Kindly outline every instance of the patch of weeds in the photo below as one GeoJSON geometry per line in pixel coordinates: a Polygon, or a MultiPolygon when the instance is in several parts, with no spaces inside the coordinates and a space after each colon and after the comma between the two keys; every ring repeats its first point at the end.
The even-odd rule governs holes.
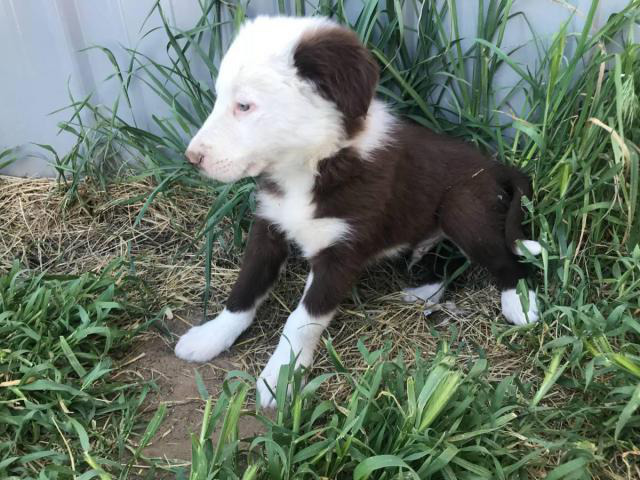
{"type": "Polygon", "coordinates": [[[44,273],[36,274],[22,270],[17,264],[0,278],[0,478],[104,478],[108,472],[125,472],[129,461],[136,458],[136,432],[140,427],[139,409],[150,387],[134,381],[120,380],[114,375],[118,370],[118,357],[131,342],[137,332],[147,327],[152,320],[138,301],[132,301],[129,294],[139,292],[139,285],[125,274],[119,263],[114,263],[98,274],[87,273],[79,276],[48,276],[44,273]]]}
{"type": "Polygon", "coordinates": [[[404,479],[507,478],[584,478],[597,458],[594,449],[574,439],[552,441],[530,434],[539,429],[536,409],[524,400],[528,385],[522,385],[514,375],[495,382],[487,378],[487,360],[479,358],[464,366],[457,364],[456,354],[443,343],[438,353],[431,358],[418,357],[414,364],[409,365],[401,358],[390,359],[386,349],[370,352],[361,341],[359,347],[367,366],[363,373],[354,375],[347,369],[329,341],[327,345],[335,373],[320,375],[304,385],[301,373],[288,366],[282,367],[276,391],[279,406],[272,417],[246,408],[246,400],[252,379],[229,378],[216,403],[202,391],[206,404],[201,433],[192,437],[192,464],[189,478],[254,479],[299,478],[404,479]],[[321,384],[337,376],[344,376],[351,384],[351,394],[343,401],[321,400],[315,394],[321,384]],[[249,439],[239,438],[237,424],[242,415],[255,415],[264,425],[266,433],[249,439]],[[549,459],[562,451],[569,451],[557,466],[549,465],[549,459]],[[212,442],[211,433],[218,430],[218,442],[212,442]]]}

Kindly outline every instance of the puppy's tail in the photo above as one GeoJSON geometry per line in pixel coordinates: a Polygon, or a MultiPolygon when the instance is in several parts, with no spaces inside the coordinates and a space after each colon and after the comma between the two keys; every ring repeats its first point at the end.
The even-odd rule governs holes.
{"type": "Polygon", "coordinates": [[[536,256],[540,254],[542,250],[541,246],[537,241],[525,239],[525,235],[522,229],[522,223],[524,219],[524,212],[520,202],[523,196],[532,198],[532,189],[529,178],[522,172],[510,167],[508,181],[511,187],[512,192],[512,198],[505,219],[505,239],[509,248],[517,255],[524,256],[523,248],[527,250],[532,255],[536,256]],[[517,244],[517,240],[521,241],[520,245],[517,244]]]}

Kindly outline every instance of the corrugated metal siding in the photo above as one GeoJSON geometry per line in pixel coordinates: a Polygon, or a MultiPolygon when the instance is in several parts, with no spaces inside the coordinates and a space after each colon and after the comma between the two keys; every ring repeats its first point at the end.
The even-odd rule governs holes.
{"type": "MultiPolygon", "coordinates": [[[[33,143],[51,144],[58,152],[67,152],[74,139],[66,134],[58,135],[57,123],[68,118],[68,112],[50,113],[70,103],[69,90],[79,99],[94,91],[93,101],[111,106],[118,93],[117,82],[103,82],[113,71],[108,59],[97,51],[80,51],[94,45],[102,45],[121,53],[121,46],[138,46],[143,53],[161,61],[165,58],[164,39],[161,33],[148,37],[140,44],[140,27],[156,0],[0,0],[0,150],[12,146],[21,146],[21,160],[5,172],[20,175],[50,175],[53,171],[33,143]]],[[[549,37],[568,16],[567,3],[577,7],[580,13],[574,18],[574,26],[577,31],[591,0],[563,2],[551,0],[525,0],[515,3],[514,8],[524,11],[540,36],[549,37]]],[[[133,113],[142,126],[152,113],[161,116],[168,115],[166,107],[146,88],[134,83],[132,87],[133,113]]],[[[185,28],[193,24],[200,10],[197,0],[160,0],[174,24],[185,28]]],[[[505,34],[505,47],[520,45],[530,39],[524,20],[515,19],[505,34]]],[[[461,16],[461,29],[465,37],[473,38],[477,13],[477,2],[459,2],[466,9],[461,16]]],[[[255,0],[249,3],[248,15],[277,12],[277,0],[255,0]]],[[[626,5],[626,0],[610,0],[601,2],[597,25],[611,13],[626,5]]],[[[525,64],[533,62],[535,51],[532,46],[519,51],[517,59],[525,64]]],[[[360,0],[347,0],[347,11],[352,14],[359,11],[360,0]]],[[[500,79],[500,85],[509,85],[513,77],[506,68],[500,79]]],[[[146,22],[145,31],[160,24],[154,15],[146,22]]],[[[416,23],[415,14],[408,8],[406,24],[416,23]]]]}

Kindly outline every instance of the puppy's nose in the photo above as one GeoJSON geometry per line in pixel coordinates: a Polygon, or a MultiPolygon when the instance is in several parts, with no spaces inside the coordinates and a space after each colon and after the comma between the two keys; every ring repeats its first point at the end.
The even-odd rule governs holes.
{"type": "Polygon", "coordinates": [[[185,151],[185,157],[186,155],[188,161],[195,166],[199,166],[202,162],[204,155],[198,151],[197,150],[187,149],[186,153],[185,151]]]}

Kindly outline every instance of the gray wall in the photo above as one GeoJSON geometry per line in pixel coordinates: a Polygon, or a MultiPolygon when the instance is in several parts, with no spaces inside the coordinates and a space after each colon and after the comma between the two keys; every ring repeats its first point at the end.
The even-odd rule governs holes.
{"type": "MultiPolygon", "coordinates": [[[[74,140],[70,134],[58,134],[58,122],[68,119],[69,112],[50,113],[70,104],[69,90],[77,100],[93,92],[93,102],[111,105],[117,95],[117,83],[104,81],[114,70],[104,55],[96,51],[81,52],[86,46],[103,45],[118,53],[124,47],[136,46],[144,53],[160,60],[164,57],[164,39],[161,31],[140,41],[140,28],[155,0],[0,0],[0,149],[17,146],[19,160],[2,173],[18,175],[48,176],[54,173],[43,152],[32,143],[51,144],[61,155],[68,151],[74,140]]],[[[579,31],[590,4],[591,0],[515,0],[514,10],[524,11],[541,38],[549,38],[569,16],[572,7],[579,11],[572,21],[572,28],[579,31]]],[[[160,116],[169,116],[166,106],[140,85],[132,86],[133,112],[143,128],[151,113],[160,116]]],[[[193,24],[199,13],[198,0],[160,0],[174,24],[185,28],[193,24]]],[[[513,21],[505,36],[505,47],[520,45],[531,39],[523,20],[513,21]]],[[[461,29],[465,37],[474,37],[477,2],[464,0],[458,4],[469,10],[462,17],[461,29]]],[[[611,13],[624,7],[628,0],[602,0],[596,20],[596,27],[601,25],[611,13]]],[[[277,0],[254,0],[249,3],[249,16],[259,13],[273,13],[277,11],[277,0]]],[[[535,49],[531,46],[518,52],[518,61],[527,64],[535,58],[535,49]]],[[[499,82],[504,85],[511,85],[513,78],[506,68],[499,82]]],[[[357,12],[361,4],[360,0],[347,0],[348,11],[357,12]]],[[[144,32],[159,24],[155,15],[147,22],[144,32]]],[[[407,11],[408,23],[416,17],[407,11]]]]}

